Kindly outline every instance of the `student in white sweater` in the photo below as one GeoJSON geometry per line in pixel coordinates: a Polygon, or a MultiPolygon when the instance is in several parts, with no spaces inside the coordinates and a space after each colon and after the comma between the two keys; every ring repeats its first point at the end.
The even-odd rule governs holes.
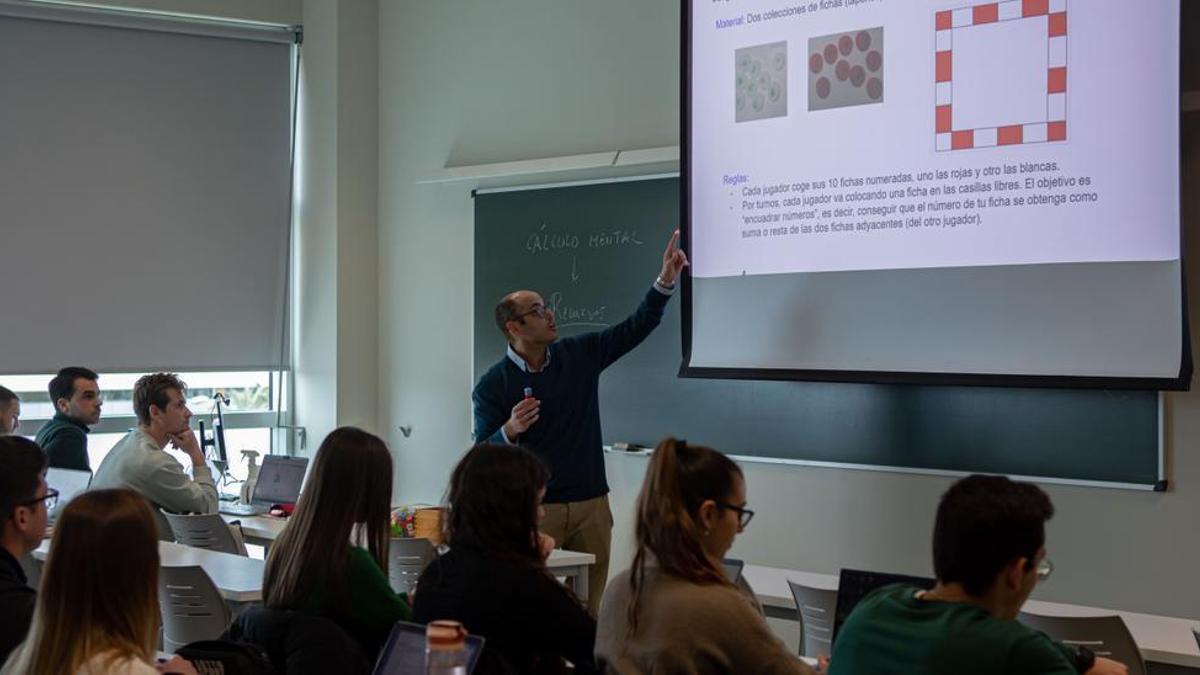
{"type": "Polygon", "coordinates": [[[88,491],[71,501],[58,517],[28,638],[10,655],[0,675],[156,675],[160,673],[197,674],[191,664],[177,657],[163,664],[154,665],[158,623],[157,578],[160,564],[155,523],[148,503],[135,492],[121,489],[88,491]]]}
{"type": "Polygon", "coordinates": [[[599,614],[596,647],[596,658],[618,675],[639,675],[643,673],[676,673],[681,675],[786,674],[813,675],[813,670],[796,656],[771,632],[753,596],[726,579],[721,562],[737,535],[748,524],[753,514],[747,507],[746,488],[740,467],[716,450],[666,438],[654,451],[637,504],[636,531],[637,548],[631,569],[613,578],[604,594],[599,614]]]}
{"type": "Polygon", "coordinates": [[[169,541],[174,539],[167,521],[160,508],[176,513],[215,514],[219,505],[217,489],[195,433],[190,428],[191,413],[185,400],[186,385],[175,374],[155,373],[141,378],[134,384],[133,406],[139,422],[138,427],[117,443],[101,463],[91,483],[91,488],[128,488],[136,491],[151,503],[157,525],[159,539],[169,541]],[[183,467],[173,456],[163,451],[168,444],[186,453],[192,462],[192,477],[188,476],[183,467]]]}

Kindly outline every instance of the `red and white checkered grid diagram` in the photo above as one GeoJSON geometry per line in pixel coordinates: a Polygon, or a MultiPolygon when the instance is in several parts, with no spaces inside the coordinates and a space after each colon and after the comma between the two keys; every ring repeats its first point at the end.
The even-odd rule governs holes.
{"type": "Polygon", "coordinates": [[[936,53],[935,58],[935,146],[937,151],[946,151],[1066,140],[1067,44],[1067,0],[1006,0],[935,12],[936,53]],[[996,103],[1010,96],[1018,107],[1009,110],[1017,118],[976,123],[989,115],[971,115],[965,120],[960,113],[964,107],[993,110],[1005,107],[996,103]],[[1009,67],[1015,61],[1021,61],[1018,71],[1028,75],[1019,92],[1000,91],[998,80],[989,81],[989,69],[1005,70],[1004,82],[1011,85],[1013,72],[1009,67]],[[1002,40],[1002,47],[987,49],[982,61],[991,63],[980,69],[979,49],[971,43],[974,33],[993,41],[1002,40]],[[1028,44],[1031,30],[1044,35],[1046,43],[1037,42],[1036,53],[1013,54],[1012,44],[1028,44]],[[972,48],[972,73],[955,73],[956,47],[963,51],[972,48]],[[979,81],[963,81],[973,76],[979,81]],[[963,100],[966,95],[978,100],[963,100]]]}

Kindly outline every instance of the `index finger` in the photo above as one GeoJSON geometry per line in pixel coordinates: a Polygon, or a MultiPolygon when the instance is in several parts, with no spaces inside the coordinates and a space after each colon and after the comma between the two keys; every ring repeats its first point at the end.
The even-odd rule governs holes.
{"type": "Polygon", "coordinates": [[[678,242],[680,235],[680,231],[677,229],[675,229],[670,240],[668,244],[667,249],[668,254],[672,253],[676,250],[678,242]]]}

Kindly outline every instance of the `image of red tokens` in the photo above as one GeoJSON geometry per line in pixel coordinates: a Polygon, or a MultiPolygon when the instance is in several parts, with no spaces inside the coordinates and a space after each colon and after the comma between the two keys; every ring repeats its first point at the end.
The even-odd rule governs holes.
{"type": "Polygon", "coordinates": [[[808,93],[809,111],[818,111],[853,106],[882,103],[884,78],[884,30],[881,26],[850,30],[832,34],[808,37],[808,93]]]}

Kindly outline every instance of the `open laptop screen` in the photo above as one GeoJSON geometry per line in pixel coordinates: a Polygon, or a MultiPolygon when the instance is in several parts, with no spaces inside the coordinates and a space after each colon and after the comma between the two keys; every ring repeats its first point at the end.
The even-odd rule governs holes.
{"type": "MultiPolygon", "coordinates": [[[[426,626],[419,624],[401,621],[396,623],[373,671],[373,675],[425,675],[425,636],[426,626]]],[[[477,635],[468,635],[466,641],[467,673],[473,672],[478,661],[484,645],[484,638],[477,635]]]]}
{"type": "Polygon", "coordinates": [[[296,503],[301,490],[308,462],[307,458],[300,458],[266,455],[263,460],[252,497],[252,503],[269,506],[273,504],[296,503]]]}
{"type": "Polygon", "coordinates": [[[49,488],[57,490],[59,494],[58,503],[52,517],[76,496],[85,491],[89,487],[92,476],[91,471],[84,471],[51,467],[47,470],[46,481],[49,488]]]}
{"type": "Polygon", "coordinates": [[[837,594],[833,641],[836,642],[838,632],[857,604],[873,591],[884,586],[901,583],[912,585],[927,590],[933,587],[936,582],[931,578],[847,569],[842,569],[837,594]]]}

